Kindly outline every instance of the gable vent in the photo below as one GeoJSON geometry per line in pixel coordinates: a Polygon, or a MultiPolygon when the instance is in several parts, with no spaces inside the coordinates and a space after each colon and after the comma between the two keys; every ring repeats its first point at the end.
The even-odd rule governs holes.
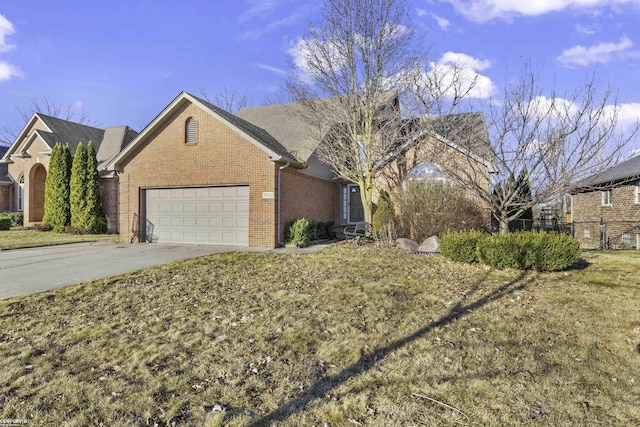
{"type": "Polygon", "coordinates": [[[196,137],[197,135],[197,124],[196,119],[192,117],[193,118],[189,118],[186,122],[185,137],[185,142],[188,143],[195,143],[197,139],[196,137]]]}

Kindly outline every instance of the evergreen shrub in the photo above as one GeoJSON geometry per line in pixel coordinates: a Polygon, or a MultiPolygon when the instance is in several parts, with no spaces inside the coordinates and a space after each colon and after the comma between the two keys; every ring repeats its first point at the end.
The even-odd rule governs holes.
{"type": "Polygon", "coordinates": [[[0,216],[0,230],[10,230],[12,222],[11,218],[8,216],[0,216]]]}
{"type": "Polygon", "coordinates": [[[440,250],[443,256],[454,261],[469,263],[475,263],[479,262],[477,250],[477,243],[489,235],[480,231],[450,231],[445,233],[440,240],[440,250]]]}

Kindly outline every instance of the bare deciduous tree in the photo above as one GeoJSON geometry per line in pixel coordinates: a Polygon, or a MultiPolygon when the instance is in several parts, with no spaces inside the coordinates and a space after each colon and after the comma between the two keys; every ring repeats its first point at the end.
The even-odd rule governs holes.
{"type": "MultiPolygon", "coordinates": [[[[489,101],[485,110],[491,141],[489,156],[495,164],[495,170],[492,187],[474,185],[475,177],[466,158],[461,157],[447,169],[447,174],[488,203],[499,224],[501,234],[508,232],[508,221],[518,218],[527,210],[538,204],[559,200],[571,185],[582,179],[600,172],[617,162],[626,146],[637,136],[638,125],[625,135],[617,125],[619,108],[615,97],[609,88],[599,89],[595,73],[573,92],[560,95],[554,91],[547,97],[541,84],[539,74],[527,64],[516,82],[506,85],[501,99],[489,101]],[[522,174],[526,174],[531,187],[531,194],[524,197],[522,189],[522,174]]],[[[480,137],[469,127],[461,126],[450,131],[458,133],[454,137],[468,140],[467,146],[473,146],[474,140],[480,137]]]]}
{"type": "MultiPolygon", "coordinates": [[[[20,107],[16,107],[23,122],[26,123],[34,113],[40,113],[65,120],[68,120],[77,123],[95,127],[100,126],[100,121],[94,119],[84,106],[79,106],[73,103],[67,104],[58,103],[45,96],[38,98],[32,98],[28,106],[20,107]]],[[[0,131],[0,143],[6,145],[12,144],[17,137],[21,129],[15,129],[5,126],[0,131]]]]}
{"type": "MultiPolygon", "coordinates": [[[[473,81],[463,84],[459,70],[451,66],[445,74],[436,69],[426,71],[412,30],[407,21],[406,4],[401,0],[325,0],[321,21],[311,26],[307,36],[297,43],[296,55],[288,81],[288,87],[293,97],[303,108],[303,117],[314,131],[315,151],[319,159],[331,166],[339,178],[359,185],[366,221],[371,222],[374,179],[384,170],[391,158],[400,151],[430,135],[430,131],[423,126],[416,126],[414,120],[405,120],[408,116],[424,118],[428,114],[449,112],[473,86],[473,81]]],[[[427,124],[433,124],[432,120],[423,120],[427,124]]]]}
{"type": "Polygon", "coordinates": [[[246,93],[241,93],[229,90],[225,87],[222,93],[216,94],[210,97],[207,91],[203,88],[199,89],[200,95],[208,102],[224,110],[233,114],[242,109],[250,106],[246,93]]]}

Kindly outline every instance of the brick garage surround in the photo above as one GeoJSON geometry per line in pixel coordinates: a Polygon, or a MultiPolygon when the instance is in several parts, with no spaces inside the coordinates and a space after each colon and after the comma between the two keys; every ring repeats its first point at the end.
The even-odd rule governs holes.
{"type": "Polygon", "coordinates": [[[12,210],[12,206],[11,202],[13,194],[13,183],[0,183],[0,212],[8,212],[12,210]]]}
{"type": "Polygon", "coordinates": [[[282,239],[285,226],[292,220],[302,218],[327,222],[331,221],[337,224],[338,210],[339,185],[334,182],[327,181],[285,168],[282,172],[281,181],[281,237],[282,239]]]}
{"type": "Polygon", "coordinates": [[[264,152],[224,123],[192,104],[186,104],[167,116],[157,129],[144,139],[119,173],[120,189],[119,201],[120,205],[119,227],[122,242],[130,239],[134,213],[140,215],[140,189],[197,186],[250,185],[249,246],[272,248],[277,246],[276,225],[276,198],[262,198],[263,192],[276,192],[277,167],[264,152]],[[185,123],[190,116],[197,120],[197,142],[185,144],[185,123]]]}
{"type": "Polygon", "coordinates": [[[598,248],[600,241],[600,220],[604,219],[607,223],[607,234],[612,240],[612,245],[619,245],[623,233],[631,233],[631,246],[637,248],[638,230],[637,226],[640,221],[640,204],[636,204],[635,187],[635,182],[617,187],[612,189],[612,202],[610,206],[602,206],[602,191],[592,191],[572,195],[572,217],[575,238],[580,241],[583,248],[598,248]],[[584,237],[585,230],[589,231],[591,237],[584,237]],[[614,221],[619,221],[618,225],[614,221]]]}

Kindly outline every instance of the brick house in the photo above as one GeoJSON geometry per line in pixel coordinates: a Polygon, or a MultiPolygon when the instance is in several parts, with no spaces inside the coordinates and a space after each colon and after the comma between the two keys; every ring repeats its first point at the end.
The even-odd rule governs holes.
{"type": "Polygon", "coordinates": [[[574,185],[571,191],[571,214],[574,237],[581,242],[582,247],[587,248],[609,247],[627,249],[640,249],[640,156],[635,156],[594,176],[581,181],[574,185]]]}
{"type": "MultiPolygon", "coordinates": [[[[12,196],[13,182],[8,172],[8,165],[6,164],[0,163],[0,212],[7,212],[12,210],[10,204],[12,196]]],[[[0,146],[0,158],[2,158],[8,149],[8,147],[0,146]]]]}
{"type": "MultiPolygon", "coordinates": [[[[122,241],[137,240],[141,241],[249,246],[272,248],[281,245],[284,226],[293,219],[302,217],[339,224],[353,223],[363,219],[358,186],[336,180],[330,168],[315,156],[308,128],[290,112],[291,104],[248,108],[234,115],[183,91],[152,121],[139,134],[127,127],[96,129],[41,115],[35,114],[1,160],[9,166],[9,174],[14,181],[10,209],[25,211],[25,226],[41,222],[44,197],[43,186],[51,148],[56,142],[69,143],[73,153],[78,142],[92,140],[98,148],[101,199],[111,232],[119,232],[122,241]]],[[[488,163],[440,136],[429,142],[471,157],[488,184],[488,163]]]]}

